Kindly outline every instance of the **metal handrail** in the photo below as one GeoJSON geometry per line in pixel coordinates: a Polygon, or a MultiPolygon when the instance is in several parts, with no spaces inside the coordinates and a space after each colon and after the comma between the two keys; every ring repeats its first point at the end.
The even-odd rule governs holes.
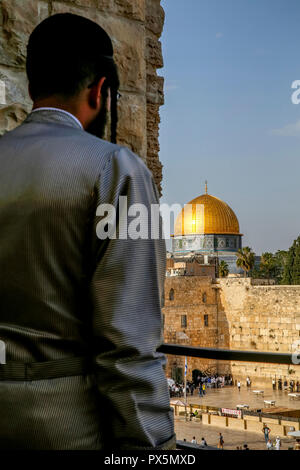
{"type": "Polygon", "coordinates": [[[225,360],[229,361],[252,362],[263,363],[284,364],[295,365],[292,359],[292,353],[279,353],[256,351],[248,351],[224,349],[206,348],[196,347],[184,345],[170,344],[164,344],[157,350],[165,354],[180,356],[195,357],[206,359],[225,360]]]}

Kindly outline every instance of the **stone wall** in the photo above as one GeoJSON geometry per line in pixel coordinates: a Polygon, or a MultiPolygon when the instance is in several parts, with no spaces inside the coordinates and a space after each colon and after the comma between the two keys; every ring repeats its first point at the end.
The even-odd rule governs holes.
{"type": "Polygon", "coordinates": [[[163,66],[160,38],[164,21],[164,13],[159,0],[67,0],[63,1],[49,0],[0,0],[0,135],[19,124],[30,110],[32,104],[27,92],[27,84],[24,70],[26,55],[26,47],[29,35],[35,26],[47,16],[60,12],[70,12],[82,15],[99,23],[111,36],[113,41],[120,73],[122,99],[119,105],[119,120],[118,143],[128,146],[144,160],[153,172],[157,186],[161,192],[162,166],[158,158],[158,141],[159,107],[163,102],[163,78],[157,76],[157,69],[163,66]]]}
{"type": "MultiPolygon", "coordinates": [[[[251,279],[236,279],[219,279],[218,284],[220,288],[219,295],[219,308],[226,316],[230,333],[229,342],[230,349],[264,351],[286,353],[294,353],[293,345],[300,340],[300,286],[265,286],[253,285],[251,279]]],[[[232,362],[231,367],[234,378],[244,381],[248,374],[257,385],[270,385],[273,377],[296,381],[300,379],[300,365],[286,365],[232,362]]]]}
{"type": "MultiPolygon", "coordinates": [[[[244,350],[251,350],[290,353],[294,352],[293,346],[300,340],[300,286],[290,286],[258,285],[258,280],[239,278],[218,279],[215,283],[211,278],[197,276],[179,276],[175,277],[167,277],[165,281],[165,304],[163,310],[165,316],[164,336],[165,342],[181,344],[188,344],[192,346],[244,350]],[[181,324],[181,315],[187,315],[187,327],[183,328],[181,324]],[[204,325],[204,314],[208,314],[208,327],[204,325]],[[173,300],[169,300],[170,290],[173,289],[173,300]]],[[[281,365],[256,363],[209,361],[201,359],[190,358],[188,375],[190,379],[193,369],[210,369],[220,373],[226,373],[231,372],[235,380],[240,379],[244,385],[248,374],[251,378],[253,385],[271,386],[272,378],[300,381],[300,365],[281,365]]],[[[167,375],[171,376],[173,367],[184,367],[184,358],[168,356],[167,375]]]]}

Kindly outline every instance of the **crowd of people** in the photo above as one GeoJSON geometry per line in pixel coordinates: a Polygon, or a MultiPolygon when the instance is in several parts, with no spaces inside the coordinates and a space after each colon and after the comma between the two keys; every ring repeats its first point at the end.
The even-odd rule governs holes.
{"type": "Polygon", "coordinates": [[[293,380],[288,381],[285,377],[285,379],[279,378],[276,381],[276,378],[272,378],[272,386],[273,390],[283,390],[290,391],[291,393],[295,392],[300,393],[300,382],[298,381],[296,382],[293,380]]]}
{"type": "MultiPolygon", "coordinates": [[[[198,392],[199,396],[205,395],[208,388],[221,388],[227,385],[233,385],[233,380],[231,375],[219,376],[221,375],[201,376],[200,375],[193,381],[187,381],[186,390],[187,395],[193,396],[195,392],[198,392]]],[[[176,382],[172,379],[168,379],[170,397],[184,397],[184,384],[176,382]]]]}

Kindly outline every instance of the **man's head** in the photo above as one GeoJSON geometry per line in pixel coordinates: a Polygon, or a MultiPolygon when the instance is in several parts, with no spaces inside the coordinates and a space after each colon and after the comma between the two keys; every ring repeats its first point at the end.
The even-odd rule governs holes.
{"type": "Polygon", "coordinates": [[[116,141],[117,109],[117,97],[119,82],[117,68],[113,59],[113,48],[111,39],[105,31],[96,23],[84,17],[68,13],[52,15],[40,23],[33,31],[28,41],[26,68],[29,84],[29,93],[34,102],[34,108],[42,106],[53,106],[60,107],[74,113],[81,121],[86,130],[102,138],[105,125],[107,109],[111,108],[111,140],[116,141]]]}

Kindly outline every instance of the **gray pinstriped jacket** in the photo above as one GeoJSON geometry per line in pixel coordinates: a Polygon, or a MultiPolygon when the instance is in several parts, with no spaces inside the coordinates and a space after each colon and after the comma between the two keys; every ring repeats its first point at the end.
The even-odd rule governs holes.
{"type": "Polygon", "coordinates": [[[106,449],[173,448],[175,441],[173,419],[163,365],[166,358],[155,350],[161,343],[161,304],[165,271],[165,242],[163,238],[142,240],[121,239],[101,240],[96,235],[97,222],[96,209],[100,203],[111,203],[117,209],[119,195],[128,196],[128,203],[159,204],[158,193],[151,173],[141,159],[127,149],[99,139],[85,132],[72,117],[55,110],[43,110],[30,114],[21,125],[0,139],[0,339],[6,343],[6,364],[0,365],[0,449],[106,449]]]}

